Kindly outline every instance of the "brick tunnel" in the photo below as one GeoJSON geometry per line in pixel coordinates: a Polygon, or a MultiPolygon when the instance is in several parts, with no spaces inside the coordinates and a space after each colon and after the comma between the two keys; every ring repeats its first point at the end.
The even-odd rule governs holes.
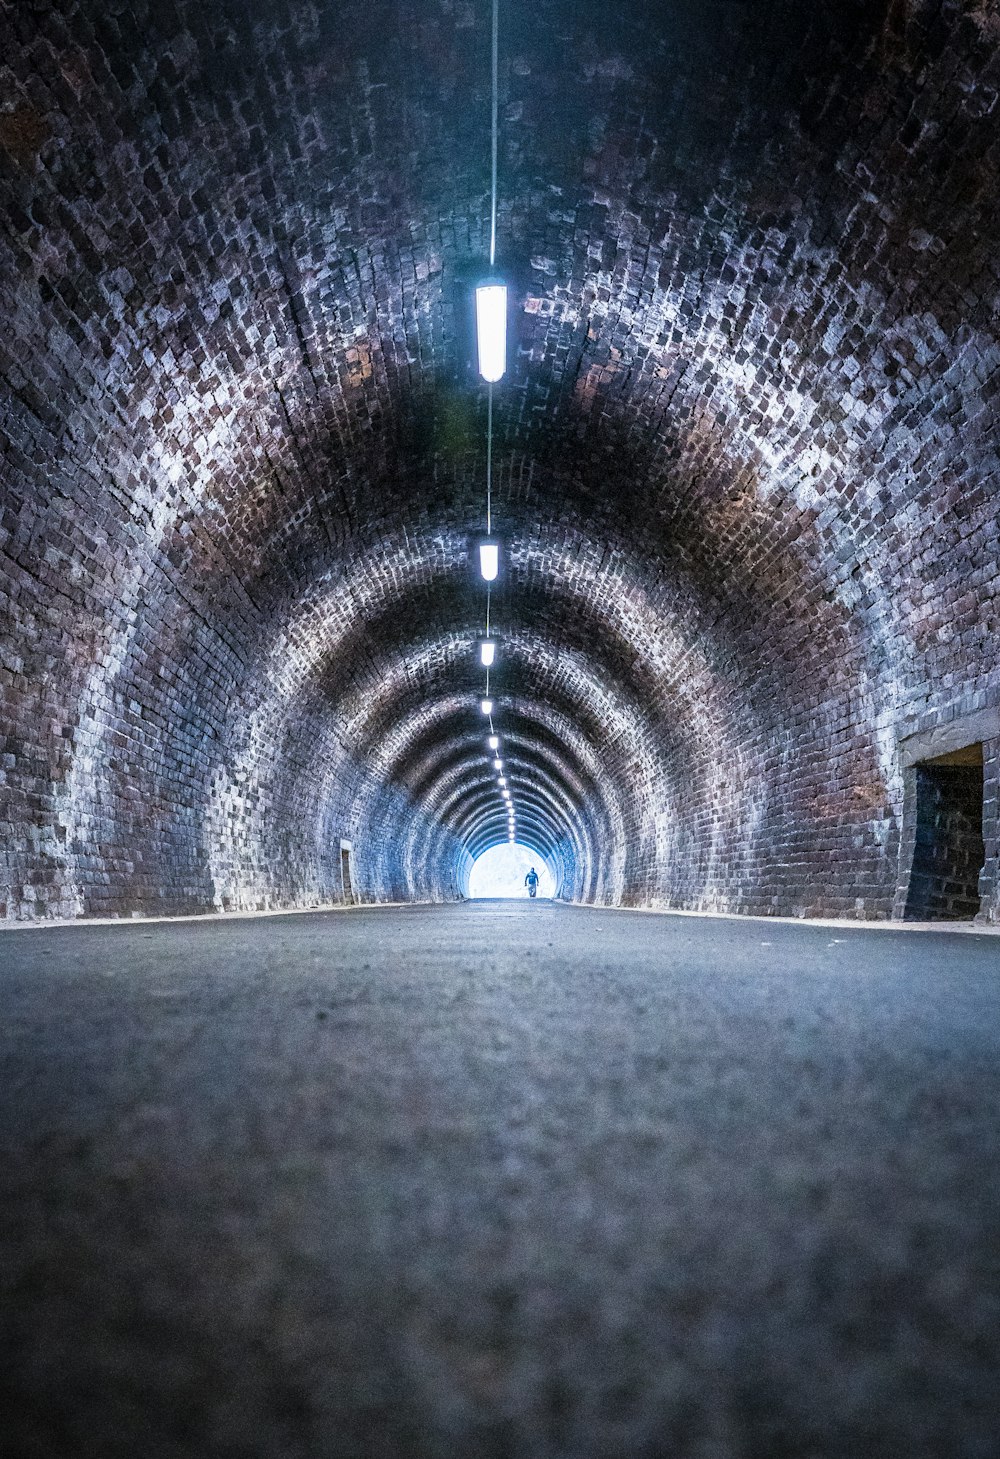
{"type": "MultiPolygon", "coordinates": [[[[820,1340],[800,1306],[788,1320],[819,1384],[783,1408],[747,1397],[752,1349],[774,1394],[790,1379],[776,1345],[758,1350],[723,1297],[656,1287],[686,1332],[693,1311],[725,1311],[670,1404],[641,1373],[600,1419],[577,1402],[557,1320],[535,1354],[549,1398],[511,1397],[502,1361],[466,1333],[452,1397],[414,1397],[408,1410],[337,1411],[340,1441],[308,1436],[291,1399],[259,1400],[276,1371],[299,1393],[268,1319],[233,1338],[223,1293],[189,1338],[230,1407],[178,1390],[104,1410],[79,1397],[129,1363],[88,1369],[43,1316],[44,1349],[77,1375],[68,1398],[30,1369],[21,1444],[32,1459],[351,1456],[787,1459],[872,1453],[983,1459],[996,1439],[979,1405],[999,1296],[985,1253],[999,1233],[982,1185],[954,1176],[955,1220],[928,1215],[928,1172],[998,1170],[1000,1031],[989,932],[1000,923],[1000,711],[997,402],[1000,391],[1000,12],[993,0],[501,0],[498,31],[496,264],[491,258],[491,0],[0,0],[0,911],[16,1030],[53,1015],[33,1001],[56,975],[80,1046],[51,1063],[42,1034],[0,1080],[32,1162],[99,1148],[106,1163],[72,1191],[121,1252],[137,1241],[104,1177],[128,1166],[153,1211],[243,1210],[214,1164],[210,1196],[192,1193],[165,1111],[184,1105],[165,1068],[130,1086],[166,1039],[206,1110],[233,1059],[229,1111],[298,1064],[294,1008],[340,1032],[369,1005],[359,969],[407,936],[399,965],[422,969],[433,945],[461,961],[461,927],[480,950],[486,983],[442,983],[440,999],[508,999],[558,1023],[563,972],[531,982],[526,969],[567,938],[579,1028],[628,1043],[635,1088],[667,1067],[625,1005],[688,1028],[667,998],[695,925],[708,950],[681,1003],[734,1044],[713,1063],[710,1124],[746,1076],[745,1184],[710,1165],[743,1116],[695,1141],[710,1168],[698,1186],[681,1160],[667,1184],[709,1243],[718,1202],[738,1188],[769,1244],[759,1270],[781,1272],[790,1246],[760,1192],[793,1149],[808,1168],[799,1233],[820,1222],[827,1124],[801,1091],[840,1055],[812,1049],[828,1016],[854,1051],[823,1086],[834,1110],[845,1079],[898,1077],[840,1151],[857,1178],[829,1241],[879,1225],[868,1182],[883,1152],[902,1251],[941,1240],[940,1270],[966,1273],[925,1298],[939,1316],[969,1291],[966,1357],[916,1358],[932,1419],[899,1377],[824,1342],[877,1318],[835,1306],[841,1277],[913,1315],[882,1256],[830,1257],[820,1340]],[[252,988],[295,947],[298,970],[346,958],[342,1001],[308,981],[258,1023],[285,1041],[280,1055],[221,1039],[210,1074],[143,997],[166,999],[146,954],[194,960],[215,1018],[244,985],[211,960],[227,935],[252,988]],[[535,922],[478,920],[469,875],[480,855],[512,839],[550,870],[556,891],[535,922]],[[509,290],[506,373],[489,388],[478,371],[474,288],[495,271],[509,290]],[[485,588],[476,563],[488,482],[501,570],[490,591],[493,715],[481,712],[485,588]],[[841,921],[858,968],[883,970],[888,993],[802,975],[842,956],[827,921],[841,921]],[[719,992],[749,949],[772,949],[780,992],[719,992]],[[111,1147],[93,1081],[139,1123],[111,1147]],[[813,1124],[764,1156],[747,1153],[797,1110],[813,1124]],[[733,1405],[724,1419],[697,1385],[718,1358],[733,1405]],[[118,1016],[144,1052],[112,1048],[118,1016]],[[261,1433],[242,1438],[234,1414],[245,1402],[261,1433]],[[101,958],[135,976],[101,985],[101,958]],[[763,1063],[738,1040],[745,1012],[763,1063]]],[[[368,1033],[371,1110],[396,1079],[428,1079],[379,1115],[400,1161],[460,1118],[407,1038],[391,1005],[391,974],[368,1033]],[[437,1111],[416,1135],[406,1110],[437,1111]]],[[[525,1032],[512,1051],[484,1013],[468,1058],[495,1044],[558,1110],[577,1107],[525,1032]]],[[[87,1235],[34,1237],[21,1228],[24,1281],[87,1235]]],[[[442,1255],[456,1329],[488,1298],[442,1255]]],[[[328,1127],[305,1113],[303,1169],[329,1171],[328,1127]]],[[[713,1269],[741,1281],[737,1216],[713,1269]]],[[[355,1171],[324,1189],[350,1231],[355,1171]]],[[[649,1098],[667,1124],[688,1097],[684,1083],[649,1098]]],[[[350,1248],[343,1270],[381,1272],[385,1252],[350,1248]]],[[[609,1176],[605,1233],[631,1228],[609,1176]]],[[[414,1350],[452,1372],[453,1348],[416,1337],[414,1350]]],[[[381,1314],[396,1275],[352,1296],[381,1314]]],[[[568,1034],[563,1067],[599,1076],[568,1034]]],[[[58,1311],[90,1310],[83,1276],[58,1311]]],[[[655,1233],[662,1171],[642,1195],[655,1233]]],[[[279,1146],[277,1105],[254,1126],[279,1146]]],[[[424,1198],[394,1166],[385,1188],[424,1198]]],[[[300,1328],[327,1342],[304,1296],[300,1328]]],[[[578,1278],[552,1276],[555,1310],[578,1278]]],[[[323,1117],[353,1106],[349,1080],[323,1117]]],[[[378,1339],[394,1352],[402,1308],[378,1339]]]]}
{"type": "MultiPolygon", "coordinates": [[[[341,839],[352,843],[354,894],[372,902],[460,897],[471,859],[504,832],[477,712],[481,589],[469,566],[482,511],[486,397],[474,365],[469,293],[489,249],[489,16],[474,4],[183,3],[5,6],[0,156],[3,197],[3,477],[4,915],[9,919],[306,907],[342,897],[341,839]]],[[[510,367],[495,399],[494,517],[506,554],[494,605],[502,652],[494,682],[511,786],[525,836],[556,867],[562,896],[584,902],[779,914],[890,917],[905,839],[901,740],[986,711],[986,746],[997,742],[995,426],[997,376],[997,30],[991,6],[921,3],[750,6],[682,0],[668,6],[510,2],[500,48],[498,259],[512,290],[510,367]]],[[[981,916],[996,918],[996,813],[987,828],[981,916]]],[[[986,805],[996,806],[995,756],[987,754],[986,805]]]]}

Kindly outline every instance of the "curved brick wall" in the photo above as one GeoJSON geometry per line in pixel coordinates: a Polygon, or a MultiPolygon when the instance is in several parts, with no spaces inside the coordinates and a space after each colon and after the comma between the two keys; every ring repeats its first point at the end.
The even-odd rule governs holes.
{"type": "MultiPolygon", "coordinates": [[[[471,366],[469,291],[487,251],[488,5],[485,0],[127,4],[0,3],[0,574],[2,722],[0,904],[6,918],[311,905],[343,896],[341,841],[351,842],[353,891],[368,900],[460,896],[472,857],[504,832],[476,707],[482,595],[468,564],[483,502],[485,399],[471,366]]],[[[503,657],[495,688],[522,832],[555,865],[564,895],[589,900],[804,914],[888,916],[905,908],[910,865],[937,824],[919,797],[921,745],[981,743],[985,807],[981,914],[995,917],[1000,697],[996,436],[1000,267],[1000,25],[990,4],[893,0],[823,5],[504,0],[502,42],[500,259],[516,292],[515,358],[497,397],[496,519],[508,551],[495,613],[503,657]]]]}

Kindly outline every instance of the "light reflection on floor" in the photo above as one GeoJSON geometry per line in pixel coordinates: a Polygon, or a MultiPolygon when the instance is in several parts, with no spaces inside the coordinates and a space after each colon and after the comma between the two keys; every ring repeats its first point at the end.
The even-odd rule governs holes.
{"type": "Polygon", "coordinates": [[[529,897],[523,879],[532,865],[539,875],[538,898],[552,897],[555,890],[554,878],[546,863],[537,853],[518,843],[512,844],[506,843],[489,849],[477,859],[471,870],[468,894],[470,898],[529,897]]]}

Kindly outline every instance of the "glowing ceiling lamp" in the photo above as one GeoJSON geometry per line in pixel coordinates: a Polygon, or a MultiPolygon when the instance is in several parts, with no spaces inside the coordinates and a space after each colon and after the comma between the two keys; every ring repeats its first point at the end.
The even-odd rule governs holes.
{"type": "Polygon", "coordinates": [[[495,660],[496,648],[495,640],[485,639],[480,642],[480,657],[482,665],[487,668],[493,665],[495,660]]]}
{"type": "Polygon", "coordinates": [[[497,578],[499,569],[499,543],[493,540],[484,540],[479,545],[480,572],[483,579],[488,582],[492,582],[497,578]]]}
{"type": "Polygon", "coordinates": [[[476,311],[479,373],[487,383],[495,383],[503,377],[506,367],[507,291],[506,285],[495,281],[488,281],[476,287],[476,311]]]}
{"type": "Polygon", "coordinates": [[[482,714],[488,716],[492,714],[493,710],[493,700],[490,698],[482,698],[480,706],[482,714]]]}
{"type": "Polygon", "coordinates": [[[488,736],[488,746],[490,749],[495,751],[499,749],[499,738],[496,734],[488,736]]]}
{"type": "Polygon", "coordinates": [[[496,758],[493,763],[496,770],[500,771],[503,767],[503,762],[501,758],[496,758]]]}

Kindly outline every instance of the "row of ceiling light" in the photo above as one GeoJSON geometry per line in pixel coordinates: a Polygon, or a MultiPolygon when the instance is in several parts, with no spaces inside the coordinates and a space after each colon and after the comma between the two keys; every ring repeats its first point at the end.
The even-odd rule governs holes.
{"type": "Polygon", "coordinates": [[[498,578],[500,563],[500,543],[492,536],[492,388],[504,375],[506,368],[507,288],[501,281],[489,280],[476,288],[476,318],[479,373],[488,386],[487,510],[487,535],[478,544],[480,574],[486,585],[487,594],[485,635],[479,642],[480,662],[486,674],[485,694],[480,703],[481,712],[488,718],[490,730],[487,745],[497,777],[497,784],[506,807],[508,839],[513,844],[517,835],[516,813],[511,792],[505,776],[499,736],[493,719],[494,701],[490,694],[490,671],[496,663],[497,641],[490,631],[491,585],[498,578]]]}
{"type": "Polygon", "coordinates": [[[488,723],[487,749],[506,811],[509,842],[515,842],[517,831],[516,811],[504,771],[500,737],[494,722],[494,701],[490,693],[490,672],[497,662],[497,642],[491,631],[491,586],[499,576],[501,544],[492,534],[492,502],[493,390],[506,371],[508,290],[505,283],[494,275],[496,256],[498,124],[498,30],[499,0],[491,0],[492,23],[491,150],[491,202],[489,262],[490,276],[476,288],[476,324],[479,374],[487,385],[486,531],[478,544],[479,571],[486,585],[485,633],[478,645],[480,662],[485,672],[485,691],[479,706],[488,723]]]}

